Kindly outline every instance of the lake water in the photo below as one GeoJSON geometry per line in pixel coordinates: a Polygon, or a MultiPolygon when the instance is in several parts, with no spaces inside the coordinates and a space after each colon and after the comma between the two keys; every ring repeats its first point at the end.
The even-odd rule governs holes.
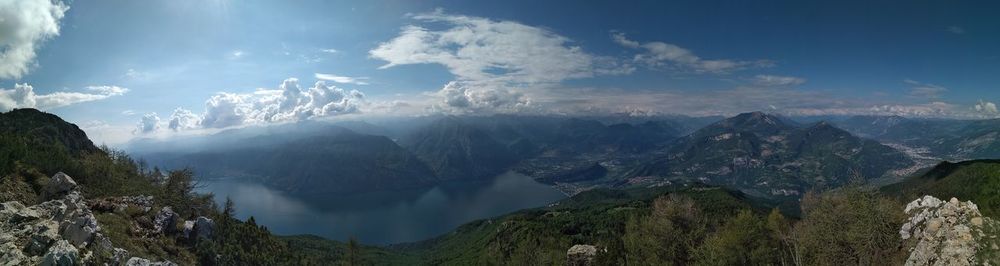
{"type": "Polygon", "coordinates": [[[201,181],[200,192],[213,192],[220,205],[230,196],[236,206],[236,216],[243,219],[253,216],[257,224],[266,226],[274,233],[282,235],[311,234],[342,241],[354,236],[364,244],[385,244],[411,242],[428,239],[448,232],[463,224],[474,220],[492,217],[522,209],[543,206],[566,197],[562,193],[546,185],[538,183],[529,177],[514,173],[506,173],[490,180],[479,182],[449,183],[426,189],[400,192],[363,194],[346,196],[329,196],[309,198],[297,197],[254,182],[232,179],[201,181]]]}

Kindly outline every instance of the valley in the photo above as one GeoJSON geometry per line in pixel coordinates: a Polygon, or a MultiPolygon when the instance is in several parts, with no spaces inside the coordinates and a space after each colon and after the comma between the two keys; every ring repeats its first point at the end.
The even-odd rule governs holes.
{"type": "MultiPolygon", "coordinates": [[[[398,146],[392,137],[358,134],[342,126],[314,124],[319,131],[290,131],[280,128],[265,129],[280,135],[226,131],[229,142],[191,154],[173,154],[170,159],[199,158],[185,163],[203,162],[227,167],[205,173],[233,173],[229,169],[251,169],[257,164],[320,158],[324,161],[297,165],[298,172],[262,175],[236,175],[195,179],[198,170],[168,171],[155,161],[131,160],[125,153],[93,146],[79,130],[49,114],[27,109],[0,114],[3,140],[13,142],[4,149],[15,164],[3,182],[5,199],[35,203],[33,184],[46,184],[43,169],[63,169],[78,178],[84,196],[110,202],[131,202],[138,194],[154,195],[147,211],[101,207],[93,211],[108,240],[133,254],[154,259],[189,262],[205,254],[224,254],[225,264],[258,259],[310,264],[326,260],[354,259],[376,264],[457,264],[529,261],[558,264],[565,260],[568,246],[581,245],[608,249],[587,259],[604,264],[619,264],[640,259],[646,263],[694,263],[732,252],[788,248],[787,240],[802,244],[805,249],[752,258],[756,260],[778,262],[800,256],[809,260],[830,259],[820,246],[808,246],[811,241],[825,241],[817,226],[836,219],[831,213],[846,215],[837,230],[857,230],[914,245],[897,237],[903,203],[922,196],[955,197],[979,202],[983,217],[993,217],[998,199],[996,160],[943,162],[909,176],[893,177],[893,169],[911,167],[919,160],[888,146],[852,135],[827,123],[799,124],[761,112],[747,113],[714,122],[683,136],[645,131],[644,126],[611,125],[574,119],[559,123],[517,127],[488,120],[478,117],[447,117],[416,127],[410,141],[398,146]],[[144,233],[142,220],[160,206],[169,206],[183,217],[215,219],[221,235],[200,242],[175,233],[144,233]],[[422,183],[404,187],[380,187],[381,180],[367,180],[351,189],[319,187],[352,181],[352,172],[367,178],[414,178],[422,183]],[[687,239],[697,245],[660,250],[646,249],[661,237],[687,239]],[[327,173],[306,175],[310,190],[295,187],[299,179],[281,180],[297,173],[327,173]],[[645,144],[623,143],[620,134],[642,134],[645,144]],[[463,167],[498,158],[504,163],[485,168],[463,167]],[[247,136],[276,146],[250,144],[232,136],[247,136]],[[877,228],[855,222],[865,219],[886,219],[877,228]],[[419,168],[427,176],[390,174],[419,168]],[[265,252],[228,244],[272,246],[265,252]],[[857,167],[864,160],[882,161],[876,168],[857,167]],[[403,169],[369,172],[370,167],[384,165],[403,169]],[[742,236],[739,248],[721,239],[742,236]],[[46,148],[25,149],[24,143],[44,144],[46,148]],[[735,230],[751,230],[752,235],[734,236],[735,230]],[[137,244],[135,238],[145,241],[176,244],[137,244]],[[304,169],[314,165],[331,168],[315,171],[304,169]],[[48,160],[36,160],[33,154],[48,154],[48,160]],[[796,164],[795,171],[773,167],[796,164]],[[656,227],[666,220],[678,227],[656,227]],[[775,176],[761,182],[751,178],[775,176]],[[512,146],[531,147],[519,151],[512,146]],[[483,127],[484,120],[495,127],[483,127]]],[[[883,263],[896,263],[908,258],[896,243],[869,248],[894,255],[877,258],[883,263]]],[[[991,234],[996,228],[990,218],[983,234],[991,234]]],[[[987,249],[977,256],[995,256],[987,249]]]]}

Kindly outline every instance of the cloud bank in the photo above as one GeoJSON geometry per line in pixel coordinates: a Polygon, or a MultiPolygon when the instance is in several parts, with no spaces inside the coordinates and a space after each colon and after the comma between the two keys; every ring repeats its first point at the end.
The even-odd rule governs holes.
{"type": "Polygon", "coordinates": [[[380,68],[412,64],[442,64],[461,81],[498,81],[518,83],[535,83],[556,82],[572,78],[590,77],[599,72],[598,59],[572,44],[570,39],[545,29],[526,25],[511,21],[498,21],[485,18],[447,14],[440,10],[430,13],[412,15],[411,18],[419,22],[445,24],[446,28],[437,30],[422,26],[412,25],[404,27],[396,38],[381,44],[369,52],[370,57],[388,62],[380,68]]]}
{"type": "Polygon", "coordinates": [[[178,107],[165,122],[144,116],[139,124],[142,130],[135,130],[135,134],[146,134],[155,132],[162,128],[178,131],[193,129],[221,128],[282,122],[288,122],[357,113],[366,102],[364,94],[356,90],[346,90],[330,85],[326,85],[324,81],[317,81],[312,87],[305,89],[301,88],[296,78],[285,79],[276,89],[259,89],[251,93],[239,93],[221,92],[209,98],[205,103],[205,110],[200,114],[178,107]],[[155,121],[156,126],[150,126],[145,123],[155,121]]]}
{"type": "Polygon", "coordinates": [[[0,2],[0,53],[0,79],[18,79],[29,71],[36,56],[36,51],[43,42],[59,34],[60,27],[59,23],[69,7],[60,1],[54,0],[9,0],[0,2]]]}
{"type": "Polygon", "coordinates": [[[47,94],[35,94],[33,86],[26,84],[15,84],[14,89],[6,89],[0,88],[0,110],[6,111],[15,108],[34,108],[44,110],[52,109],[80,103],[105,99],[114,96],[124,95],[129,89],[115,86],[92,86],[85,88],[86,92],[55,92],[47,94]]]}
{"type": "Polygon", "coordinates": [[[410,15],[418,24],[403,27],[398,36],[377,46],[369,52],[370,57],[388,62],[381,69],[413,64],[439,64],[445,66],[457,79],[447,84],[438,91],[427,95],[436,98],[438,102],[432,106],[433,111],[453,112],[457,113],[472,112],[488,113],[509,112],[527,107],[531,102],[523,92],[537,89],[570,79],[586,78],[596,76],[628,73],[633,70],[630,65],[618,63],[614,58],[597,56],[587,53],[570,39],[549,30],[512,21],[501,21],[478,17],[448,14],[439,9],[434,12],[410,15]]]}

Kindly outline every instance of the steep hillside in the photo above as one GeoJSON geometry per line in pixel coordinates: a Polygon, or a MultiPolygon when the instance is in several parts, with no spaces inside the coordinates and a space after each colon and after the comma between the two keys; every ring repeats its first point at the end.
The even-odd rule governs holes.
{"type": "Polygon", "coordinates": [[[815,186],[840,186],[855,176],[869,178],[881,177],[891,170],[908,167],[914,163],[903,154],[874,141],[858,138],[825,122],[802,127],[791,125],[781,118],[758,112],[741,114],[706,127],[680,139],[660,157],[642,164],[625,175],[630,178],[646,177],[698,179],[709,183],[754,190],[767,195],[780,196],[795,196],[815,186]]]}
{"type": "Polygon", "coordinates": [[[501,173],[518,161],[518,157],[503,144],[497,141],[486,132],[478,128],[469,125],[454,117],[446,117],[415,131],[400,142],[421,159],[443,180],[478,179],[491,177],[501,173]]]}
{"type": "Polygon", "coordinates": [[[5,113],[0,113],[0,133],[7,135],[18,135],[33,138],[45,143],[58,143],[67,148],[70,153],[77,155],[86,152],[97,152],[98,148],[89,140],[84,132],[80,128],[73,124],[67,123],[57,116],[39,111],[35,109],[26,108],[24,109],[15,109],[5,113]]]}
{"type": "Polygon", "coordinates": [[[918,198],[922,195],[930,195],[944,199],[954,197],[964,200],[970,200],[977,203],[984,216],[1000,217],[1000,160],[972,160],[955,163],[943,162],[923,174],[909,178],[899,183],[886,186],[881,189],[885,193],[904,199],[918,198]]]}
{"type": "Polygon", "coordinates": [[[211,178],[238,177],[255,178],[280,189],[294,193],[311,194],[362,192],[413,188],[432,184],[437,177],[418,158],[386,137],[359,134],[345,129],[337,129],[323,134],[271,144],[262,144],[258,146],[190,153],[167,153],[146,155],[152,162],[170,168],[191,167],[200,175],[211,178]]]}

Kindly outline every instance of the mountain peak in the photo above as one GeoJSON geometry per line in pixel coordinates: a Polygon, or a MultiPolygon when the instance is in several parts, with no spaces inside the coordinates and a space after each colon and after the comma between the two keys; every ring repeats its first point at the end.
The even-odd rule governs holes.
{"type": "Polygon", "coordinates": [[[782,119],[782,118],[762,112],[758,111],[757,112],[743,113],[733,117],[728,118],[718,123],[717,125],[725,128],[731,128],[750,131],[775,131],[793,128],[782,119]]]}

